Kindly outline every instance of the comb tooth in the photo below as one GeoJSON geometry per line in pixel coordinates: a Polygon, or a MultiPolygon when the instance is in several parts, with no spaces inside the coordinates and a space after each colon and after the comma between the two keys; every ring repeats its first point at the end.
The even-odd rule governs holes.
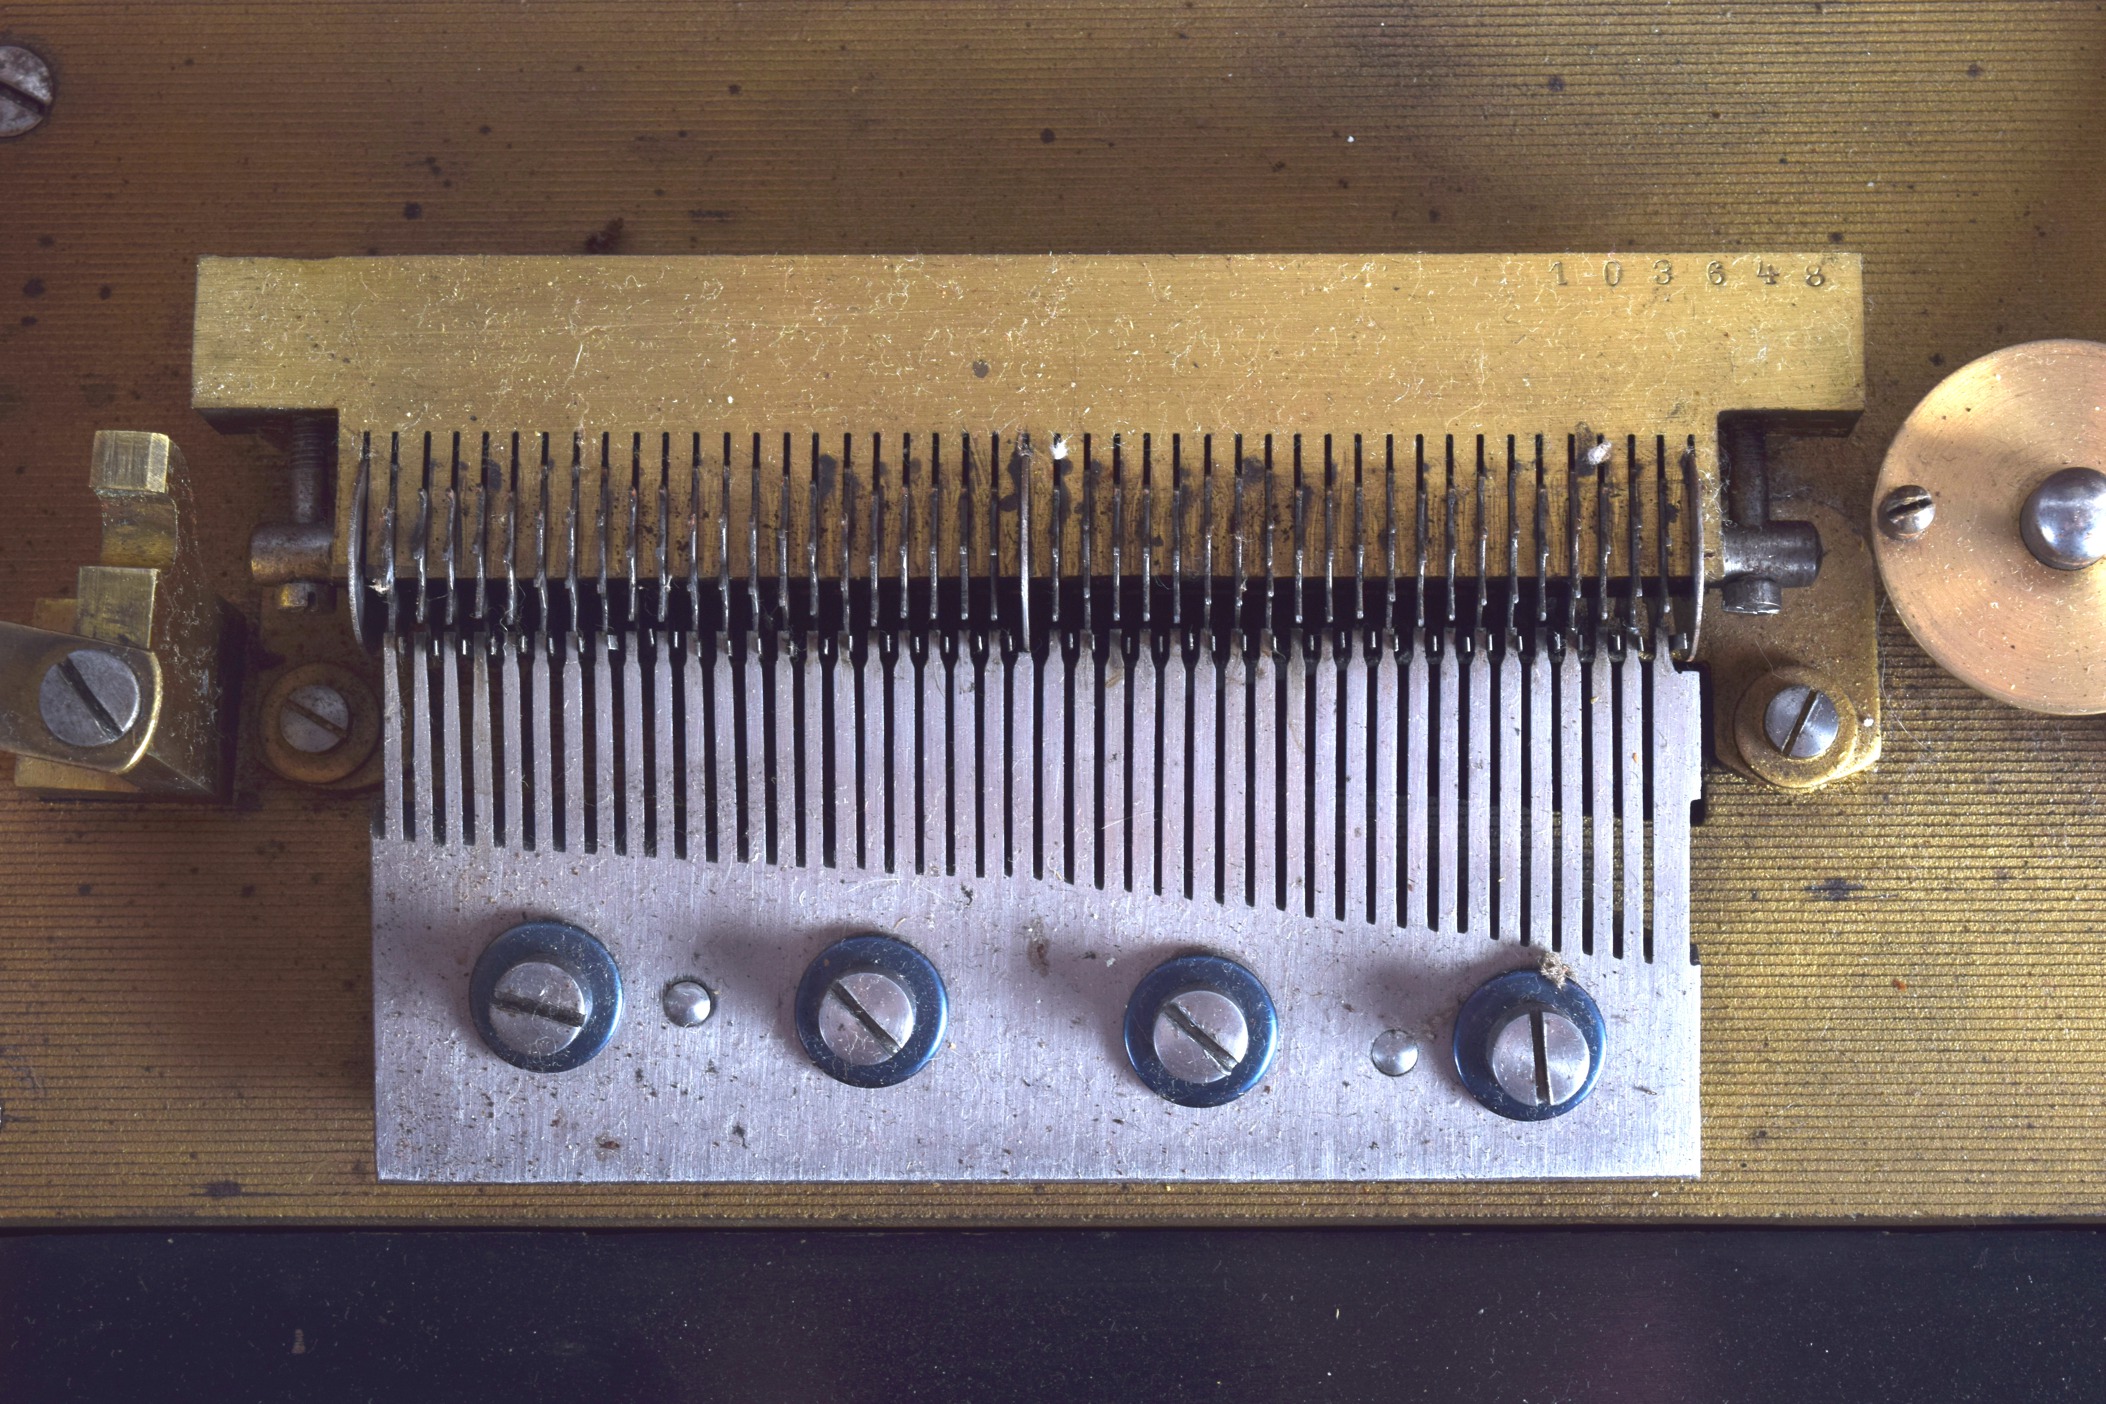
{"type": "Polygon", "coordinates": [[[443,517],[439,523],[445,591],[444,616],[445,629],[451,634],[457,627],[456,565],[461,535],[460,478],[461,474],[460,433],[456,430],[451,437],[451,448],[445,488],[441,504],[443,517]]]}
{"type": "Polygon", "coordinates": [[[1431,688],[1430,683],[1431,656],[1421,640],[1414,638],[1412,647],[1400,660],[1404,693],[1402,717],[1404,771],[1401,786],[1405,799],[1403,867],[1404,926],[1434,927],[1429,883],[1432,843],[1429,829],[1431,688]]]}
{"type": "Polygon", "coordinates": [[[729,633],[719,630],[715,644],[704,656],[704,720],[707,727],[706,752],[708,803],[708,852],[712,861],[729,862],[740,858],[738,845],[737,756],[734,722],[732,647],[729,633]]]}
{"type": "Polygon", "coordinates": [[[1215,743],[1222,788],[1218,814],[1219,834],[1216,886],[1220,899],[1234,906],[1251,905],[1251,834],[1266,832],[1262,821],[1254,828],[1248,808],[1251,793],[1249,756],[1250,732],[1249,693],[1250,666],[1246,637],[1237,633],[1226,651],[1217,654],[1217,688],[1220,699],[1219,731],[1215,743]]]}
{"type": "Polygon", "coordinates": [[[1553,699],[1553,654],[1539,642],[1528,653],[1526,660],[1526,695],[1523,701],[1522,726],[1528,762],[1524,785],[1530,829],[1526,854],[1527,890],[1522,939],[1526,943],[1549,937],[1554,932],[1558,909],[1556,899],[1557,874],[1553,859],[1558,776],[1553,759],[1557,733],[1553,699]]]}
{"type": "Polygon", "coordinates": [[[557,835],[555,800],[558,763],[553,747],[552,715],[555,702],[551,666],[553,650],[545,646],[526,651],[520,665],[527,678],[521,705],[525,708],[530,765],[522,768],[532,793],[526,797],[529,846],[538,851],[554,851],[560,846],[557,835]]]}
{"type": "Polygon", "coordinates": [[[466,755],[471,775],[465,792],[469,799],[467,825],[464,830],[464,841],[494,848],[502,842],[496,815],[497,782],[496,778],[498,725],[494,709],[491,671],[495,661],[489,649],[469,650],[464,661],[470,672],[470,712],[469,743],[466,755]]]}
{"type": "Polygon", "coordinates": [[[410,839],[443,843],[445,837],[438,827],[440,815],[436,799],[437,769],[434,756],[433,695],[435,681],[427,650],[416,646],[408,651],[407,685],[403,694],[409,721],[410,748],[409,763],[409,792],[405,828],[410,839]]]}
{"type": "Polygon", "coordinates": [[[1586,954],[1612,950],[1616,928],[1616,895],[1615,778],[1617,770],[1612,668],[1615,663],[1606,649],[1597,649],[1586,662],[1587,762],[1592,820],[1587,829],[1590,852],[1590,896],[1587,937],[1582,947],[1586,954]]]}
{"type": "Polygon", "coordinates": [[[472,487],[474,502],[470,557],[474,586],[473,619],[479,629],[489,630],[491,624],[488,603],[488,584],[489,481],[493,464],[489,432],[481,434],[478,472],[472,487]]]}
{"type": "Polygon", "coordinates": [[[1063,664],[1068,679],[1063,719],[1067,755],[1064,769],[1066,872],[1069,882],[1089,888],[1097,885],[1100,833],[1096,811],[1096,785],[1100,764],[1097,737],[1099,683],[1094,652],[1086,647],[1067,651],[1063,664]]]}
{"type": "Polygon", "coordinates": [[[1492,663],[1487,651],[1480,646],[1458,659],[1468,697],[1464,719],[1468,733],[1461,753],[1464,763],[1458,767],[1463,788],[1462,811],[1465,821],[1466,855],[1458,882],[1464,895],[1466,930],[1480,937],[1496,937],[1492,927],[1494,860],[1491,844],[1493,726],[1492,663]]]}
{"type": "Polygon", "coordinates": [[[562,649],[549,654],[552,688],[560,697],[559,729],[552,738],[553,747],[551,773],[560,775],[555,847],[570,854],[586,852],[584,756],[583,730],[585,723],[581,656],[572,649],[562,649]]]}
{"type": "Polygon", "coordinates": [[[1369,824],[1372,850],[1369,920],[1386,932],[1408,923],[1404,909],[1409,901],[1399,884],[1399,854],[1403,838],[1398,800],[1402,729],[1401,653],[1393,646],[1384,648],[1379,645],[1374,662],[1364,767],[1371,781],[1372,798],[1369,824]]]}
{"type": "Polygon", "coordinates": [[[528,847],[522,785],[528,759],[523,752],[522,657],[517,649],[501,649],[492,655],[490,665],[498,671],[497,696],[493,699],[497,723],[497,740],[501,754],[494,758],[497,787],[494,838],[497,843],[519,851],[528,847]]]}
{"type": "Polygon", "coordinates": [[[1615,665],[1618,697],[1617,744],[1614,759],[1617,775],[1617,822],[1620,839],[1621,917],[1616,955],[1624,959],[1645,951],[1646,888],[1644,819],[1645,803],[1644,758],[1648,743],[1644,699],[1644,665],[1638,649],[1632,647],[1615,665]]]}
{"type": "Polygon", "coordinates": [[[423,437],[422,464],[418,479],[417,508],[411,527],[411,549],[414,555],[417,584],[414,606],[414,619],[418,628],[424,626],[428,618],[428,594],[430,514],[431,438],[428,431],[423,437]]]}
{"type": "Polygon", "coordinates": [[[587,650],[584,705],[588,725],[584,728],[591,754],[586,806],[586,852],[609,852],[616,848],[619,801],[614,764],[618,712],[613,690],[614,660],[611,645],[587,650]]]}
{"type": "Polygon", "coordinates": [[[1511,634],[1497,656],[1496,705],[1492,711],[1497,731],[1496,773],[1497,835],[1497,924],[1492,934],[1499,940],[1514,940],[1523,930],[1521,918],[1522,880],[1521,784],[1524,761],[1522,755],[1522,665],[1515,638],[1511,634]]]}
{"type": "Polygon", "coordinates": [[[1327,631],[1313,636],[1307,651],[1311,701],[1310,722],[1303,747],[1307,757],[1311,798],[1309,824],[1310,870],[1306,911],[1311,915],[1343,916],[1344,896],[1339,865],[1343,844],[1339,831],[1343,778],[1337,749],[1344,703],[1339,687],[1336,637],[1327,631]]]}
{"type": "Polygon", "coordinates": [[[1239,836],[1230,841],[1230,860],[1242,863],[1240,885],[1232,872],[1230,899],[1269,909],[1281,904],[1279,852],[1284,830],[1279,815],[1280,794],[1277,761],[1279,661],[1254,635],[1245,634],[1240,643],[1228,686],[1235,695],[1227,708],[1231,765],[1245,767],[1241,803],[1231,803],[1229,817],[1239,836]]]}
{"type": "Polygon", "coordinates": [[[520,434],[515,430],[510,436],[508,468],[501,464],[504,484],[505,516],[504,540],[505,598],[502,627],[508,635],[518,631],[520,621],[517,571],[520,434]]]}
{"type": "Polygon", "coordinates": [[[1556,738],[1558,865],[1557,921],[1552,942],[1554,950],[1578,952],[1584,949],[1584,843],[1582,670],[1577,648],[1564,650],[1557,663],[1557,729],[1556,738]]]}
{"type": "Polygon", "coordinates": [[[405,822],[404,757],[405,715],[403,689],[401,683],[401,650],[396,637],[391,633],[383,639],[381,662],[383,722],[382,729],[382,797],[376,824],[377,837],[392,842],[401,842],[409,836],[405,822]]]}
{"type": "Polygon", "coordinates": [[[619,807],[614,824],[617,851],[638,856],[647,851],[646,820],[646,798],[651,782],[646,770],[644,715],[644,682],[640,643],[633,635],[619,651],[617,690],[619,701],[619,737],[615,753],[619,774],[615,789],[619,807]]]}
{"type": "MultiPolygon", "coordinates": [[[[1298,629],[1288,633],[1278,653],[1276,677],[1280,695],[1279,737],[1276,757],[1284,846],[1279,877],[1283,909],[1306,916],[1313,908],[1313,892],[1310,885],[1310,813],[1314,799],[1309,787],[1308,742],[1314,718],[1308,655],[1298,629]]],[[[1297,615],[1299,611],[1299,580],[1297,576],[1297,615]]]]}
{"type": "Polygon", "coordinates": [[[1185,654],[1189,703],[1184,762],[1190,796],[1187,890],[1203,900],[1219,900],[1229,882],[1223,841],[1223,782],[1227,779],[1219,753],[1222,722],[1220,700],[1222,677],[1220,658],[1211,649],[1194,649],[1185,654]]]}
{"type": "Polygon", "coordinates": [[[371,433],[360,434],[360,449],[354,487],[348,502],[346,592],[354,639],[362,649],[374,647],[366,612],[366,593],[370,586],[367,562],[368,497],[372,490],[371,433]]]}

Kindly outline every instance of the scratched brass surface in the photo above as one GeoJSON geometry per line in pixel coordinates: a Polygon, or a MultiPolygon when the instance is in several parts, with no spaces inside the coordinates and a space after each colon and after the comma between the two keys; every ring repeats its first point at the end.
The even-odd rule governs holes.
{"type": "MultiPolygon", "coordinates": [[[[257,441],[219,437],[189,410],[191,300],[197,255],[582,251],[590,237],[624,252],[1329,251],[1843,247],[1865,255],[1868,408],[1851,437],[1791,444],[1779,457],[1783,496],[1814,496],[1859,521],[1886,439],[1945,369],[2001,344],[2049,336],[2106,337],[2106,14],[2090,4],[1486,5],[1297,9],[1116,5],[913,8],[598,6],[79,5],[10,7],[0,37],[37,48],[58,75],[52,119],[0,151],[0,615],[21,620],[95,554],[99,523],[79,470],[95,427],[159,428],[177,437],[199,483],[204,548],[223,594],[249,602],[240,567],[250,526],[284,510],[274,456],[257,441]]],[[[1705,1177],[1689,1184],[1322,1187],[426,1189],[372,1183],[364,826],[356,806],[293,792],[247,761],[233,810],[61,808],[0,791],[0,1220],[874,1220],[2097,1216],[2106,1211],[2105,723],[2008,711],[1935,670],[1885,612],[1886,750],[1878,769],[1808,797],[1774,793],[1714,769],[1696,847],[1695,935],[1705,960],[1705,1177]]]]}
{"type": "MultiPolygon", "coordinates": [[[[1510,441],[1550,438],[1551,475],[1565,494],[1567,439],[1636,454],[1680,484],[1688,444],[1699,524],[1718,575],[1718,414],[1752,408],[1846,424],[1863,406],[1862,260],[1836,249],[1809,252],[1378,256],[1118,256],[204,259],[199,265],[193,405],[218,419],[331,408],[339,413],[336,568],[347,568],[361,460],[371,452],[366,521],[385,517],[393,451],[416,474],[422,435],[436,433],[441,475],[461,434],[473,474],[479,432],[552,430],[623,442],[667,427],[739,444],[793,430],[838,442],[846,431],[961,429],[1079,440],[1175,436],[1262,436],[1330,443],[1349,464],[1352,441],[1422,440],[1437,462],[1444,437],[1466,475],[1478,441],[1496,468],[1510,441]]],[[[1427,556],[1440,562],[1455,541],[1519,539],[1534,509],[1467,501],[1449,539],[1437,528],[1427,556]]],[[[1571,518],[1610,574],[1641,572],[1620,529],[1596,538],[1576,507],[1571,518]]],[[[560,542],[537,561],[527,532],[514,553],[521,574],[568,569],[560,542]]],[[[1602,474],[1606,511],[1630,508],[1633,467],[1602,474]]],[[[1579,545],[1532,534],[1515,558],[1564,560],[1579,545]]],[[[1030,473],[1037,522],[1054,520],[1052,472],[1030,473]]],[[[759,510],[739,473],[716,518],[759,510]]],[[[1362,519],[1359,543],[1382,560],[1384,515],[1362,519]]],[[[638,507],[643,535],[673,538],[650,501],[638,507]]],[[[422,549],[408,511],[398,521],[404,551],[422,549]]],[[[1226,556],[1235,517],[1224,509],[1213,524],[1226,556]]],[[[636,549],[616,520],[606,550],[636,549]]],[[[588,541],[580,569],[598,570],[600,546],[588,541]]],[[[521,520],[541,503],[529,476],[521,520]]],[[[1673,570],[1690,568],[1679,531],[1673,570]]],[[[1173,570],[1166,542],[1153,568],[1173,570]]],[[[799,473],[797,517],[810,502],[799,473]]],[[[1299,511],[1282,496],[1285,530],[1299,511]]],[[[1347,548],[1327,527],[1322,548],[1347,548]]]]}

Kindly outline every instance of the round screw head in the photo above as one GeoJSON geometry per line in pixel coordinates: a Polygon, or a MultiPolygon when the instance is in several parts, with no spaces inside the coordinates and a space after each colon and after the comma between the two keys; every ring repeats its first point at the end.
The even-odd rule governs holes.
{"type": "Polygon", "coordinates": [[[917,1021],[913,999],[903,984],[885,972],[866,970],[847,974],[831,983],[819,1012],[818,1029],[827,1048],[845,1063],[857,1067],[872,1067],[894,1058],[911,1038],[917,1021]]]}
{"type": "Polygon", "coordinates": [[[507,930],[490,943],[476,962],[469,984],[469,1013],[486,1047],[500,1059],[532,1074],[561,1073],[581,1066],[605,1050],[620,1022],[624,1001],[619,968],[608,949],[584,929],[560,921],[532,920],[507,930]]]}
{"type": "Polygon", "coordinates": [[[1824,693],[1801,684],[1790,684],[1778,690],[1764,711],[1764,732],[1771,745],[1782,755],[1795,760],[1811,760],[1826,754],[1837,742],[1841,719],[1833,700],[1824,693]]]}
{"type": "Polygon", "coordinates": [[[1159,1098],[1186,1108],[1222,1107],[1252,1092],[1268,1075],[1281,1038],[1279,1013],[1267,989],[1251,970],[1225,957],[1198,953],[1168,959],[1143,976],[1129,996],[1120,1034],[1129,1064],[1142,1083],[1159,1098]]]}
{"type": "Polygon", "coordinates": [[[2089,467],[2067,467],[2049,475],[2029,495],[2020,512],[2021,536],[2036,559],[2053,569],[2067,571],[2083,570],[2106,558],[2106,474],[2089,467]]]}
{"type": "Polygon", "coordinates": [[[1152,1045],[1165,1070],[1180,1081],[1200,1085],[1213,1084],[1231,1075],[1242,1062],[1249,1048],[1249,1026],[1241,1008],[1225,995],[1208,989],[1181,993],[1160,1006],[1153,1028],[1152,1045]]]}
{"type": "Polygon", "coordinates": [[[667,985],[662,996],[662,1007],[669,1022],[684,1029],[696,1027],[707,1021],[714,1012],[714,1001],[710,990],[698,980],[680,978],[667,985]]]}
{"type": "Polygon", "coordinates": [[[347,699],[335,688],[325,683],[311,683],[295,689],[287,696],[279,714],[280,735],[289,747],[305,754],[323,754],[343,743],[351,730],[351,710],[347,699]]]}
{"type": "Polygon", "coordinates": [[[568,970],[547,961],[531,960],[512,966],[498,977],[490,997],[488,1017],[491,1029],[512,1052],[530,1058],[548,1058],[570,1046],[581,1034],[592,1013],[592,998],[568,970]]]}
{"type": "Polygon", "coordinates": [[[19,136],[38,126],[48,114],[52,103],[53,87],[50,69],[36,54],[17,46],[0,46],[0,138],[19,136]]]}
{"type": "Polygon", "coordinates": [[[1511,1019],[1494,1037],[1489,1053],[1490,1068],[1502,1089],[1519,1102],[1538,1107],[1553,1107],[1569,1100],[1587,1083],[1593,1058],[1584,1035],[1573,1022],[1558,1012],[1537,1007],[1528,1009],[1511,1019]]]}
{"type": "Polygon", "coordinates": [[[1877,512],[1881,532],[1893,540],[1912,540],[1922,535],[1932,523],[1935,515],[1935,503],[1928,491],[1921,486],[1910,484],[1894,488],[1883,499],[1877,512]]]}
{"type": "Polygon", "coordinates": [[[139,682],[128,665],[112,654],[90,648],[71,651],[46,671],[39,685],[39,709],[46,729],[62,743],[87,749],[110,744],[130,732],[142,709],[139,682]]]}
{"type": "Polygon", "coordinates": [[[1376,1069],[1387,1077],[1402,1077],[1416,1067],[1419,1057],[1419,1048],[1415,1039],[1407,1031],[1392,1029],[1379,1034],[1370,1045],[1370,1057],[1376,1069]]]}

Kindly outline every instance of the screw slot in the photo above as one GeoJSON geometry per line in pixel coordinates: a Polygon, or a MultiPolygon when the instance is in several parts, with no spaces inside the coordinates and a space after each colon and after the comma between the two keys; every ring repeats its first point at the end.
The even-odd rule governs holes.
{"type": "Polygon", "coordinates": [[[54,97],[50,69],[38,55],[17,46],[0,46],[0,138],[19,136],[39,126],[49,114],[54,97]]]}
{"type": "Polygon", "coordinates": [[[1910,484],[1895,488],[1884,497],[1878,511],[1879,526],[1884,534],[1894,540],[1912,540],[1922,535],[1934,521],[1935,503],[1929,492],[1919,485],[1910,484]]]}
{"type": "Polygon", "coordinates": [[[44,724],[53,737],[70,746],[87,749],[110,745],[129,733],[139,717],[142,699],[138,679],[127,664],[108,652],[80,648],[65,655],[47,669],[39,685],[39,711],[44,724]]]}
{"type": "Polygon", "coordinates": [[[1801,684],[1789,684],[1778,691],[1764,710],[1764,736],[1780,754],[1794,760],[1813,760],[1825,754],[1837,743],[1841,718],[1834,702],[1827,694],[1801,684]]]}
{"type": "Polygon", "coordinates": [[[1278,1017],[1271,997],[1257,977],[1241,965],[1218,956],[1196,955],[1171,959],[1144,976],[1129,998],[1122,1034],[1128,1059],[1142,1082],[1163,1099],[1187,1107],[1216,1107],[1235,1100],[1256,1087],[1269,1070],[1278,1042],[1278,1017]]]}

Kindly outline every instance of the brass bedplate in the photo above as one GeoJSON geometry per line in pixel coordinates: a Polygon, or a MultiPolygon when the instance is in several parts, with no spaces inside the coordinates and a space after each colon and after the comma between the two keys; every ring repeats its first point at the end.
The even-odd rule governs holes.
{"type": "MultiPolygon", "coordinates": [[[[0,785],[9,902],[0,918],[0,1212],[10,1222],[1087,1222],[1665,1218],[1929,1221],[2100,1213],[2098,855],[2106,830],[2090,776],[2106,758],[2096,720],[2042,718],[1995,705],[1929,662],[1880,595],[1863,547],[1861,585],[1845,589],[1830,519],[1867,536],[1879,461],[1913,405],[1958,365],[2013,342],[2101,335],[2096,16],[2074,7],[1984,4],[1925,28],[1916,6],[1876,3],[1734,16],[1629,7],[1396,15],[1124,8],[1080,31],[1055,12],[806,13],[794,28],[705,10],[620,24],[496,6],[399,15],[323,9],[299,28],[258,27],[248,12],[90,5],[19,12],[11,35],[52,59],[60,96],[49,121],[0,149],[9,195],[0,277],[0,431],[12,507],[0,531],[0,617],[71,628],[38,605],[98,558],[100,526],[85,476],[96,429],[170,432],[205,503],[200,550],[214,592],[251,610],[234,807],[55,804],[0,785]],[[281,681],[310,682],[289,643],[348,631],[256,602],[246,559],[250,525],[286,517],[284,441],[213,433],[189,415],[198,253],[577,253],[587,236],[620,252],[1505,248],[1673,246],[1864,251],[1865,415],[1851,436],[1779,441],[1774,514],[1819,523],[1829,550],[1820,578],[1770,621],[1708,612],[1705,639],[1830,611],[1878,623],[1881,763],[1808,797],[1712,769],[1691,868],[1706,999],[1703,1179],[1554,1185],[455,1188],[374,1183],[366,805],[278,779],[250,745],[281,681]],[[520,82],[462,82],[464,35],[484,68],[520,82]],[[1558,27],[1586,27],[1588,46],[1543,48],[1558,27]]],[[[1811,660],[1862,687],[1876,661],[1862,652],[1811,660]]]]}

